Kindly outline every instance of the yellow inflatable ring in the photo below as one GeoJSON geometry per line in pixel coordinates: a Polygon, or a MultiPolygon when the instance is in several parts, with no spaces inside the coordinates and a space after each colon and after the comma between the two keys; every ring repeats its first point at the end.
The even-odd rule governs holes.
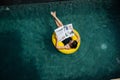
{"type": "MultiPolygon", "coordinates": [[[[77,51],[80,45],[80,41],[79,40],[77,47],[78,48],[66,50],[67,49],[60,49],[62,50],[58,49],[58,51],[60,51],[62,53],[67,54],[71,54],[77,51]]],[[[52,35],[52,41],[55,47],[56,42],[56,38],[55,31],[52,35]]],[[[64,45],[60,40],[58,43],[59,46],[64,46],[64,45]]],[[[73,37],[72,35],[72,39],[75,40],[78,38],[74,35],[73,37]]],[[[78,32],[75,30],[74,29],[74,33],[79,35],[80,36],[78,32]]]]}

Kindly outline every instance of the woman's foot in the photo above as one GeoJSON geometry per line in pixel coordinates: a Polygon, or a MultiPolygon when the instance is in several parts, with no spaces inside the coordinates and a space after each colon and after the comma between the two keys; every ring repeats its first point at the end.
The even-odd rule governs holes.
{"type": "Polygon", "coordinates": [[[51,15],[54,17],[56,17],[56,11],[52,12],[51,10],[51,15]]]}

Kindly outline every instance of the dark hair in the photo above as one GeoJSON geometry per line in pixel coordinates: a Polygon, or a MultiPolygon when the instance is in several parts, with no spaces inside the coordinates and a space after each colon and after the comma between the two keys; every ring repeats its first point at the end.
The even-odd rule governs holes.
{"type": "Polygon", "coordinates": [[[78,43],[75,39],[70,45],[71,48],[76,48],[78,43]]]}

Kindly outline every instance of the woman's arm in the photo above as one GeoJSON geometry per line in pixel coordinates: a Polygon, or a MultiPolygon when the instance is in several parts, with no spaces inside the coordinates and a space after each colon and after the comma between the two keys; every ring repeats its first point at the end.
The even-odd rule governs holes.
{"type": "Polygon", "coordinates": [[[59,49],[65,49],[65,46],[58,46],[58,42],[56,42],[56,48],[59,49]]]}
{"type": "Polygon", "coordinates": [[[59,46],[58,43],[59,42],[56,36],[56,45],[55,45],[57,49],[69,49],[68,46],[59,46]]]}

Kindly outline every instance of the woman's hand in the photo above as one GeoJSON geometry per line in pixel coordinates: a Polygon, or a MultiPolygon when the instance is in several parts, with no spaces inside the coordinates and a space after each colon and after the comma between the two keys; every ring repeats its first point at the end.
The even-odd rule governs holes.
{"type": "Polygon", "coordinates": [[[80,42],[80,37],[78,37],[77,42],[80,42]]]}
{"type": "Polygon", "coordinates": [[[63,47],[68,50],[69,48],[70,50],[70,46],[68,44],[63,47]]]}
{"type": "Polygon", "coordinates": [[[57,37],[56,35],[55,39],[56,37],[56,42],[60,42],[59,41],[57,37]]]}

